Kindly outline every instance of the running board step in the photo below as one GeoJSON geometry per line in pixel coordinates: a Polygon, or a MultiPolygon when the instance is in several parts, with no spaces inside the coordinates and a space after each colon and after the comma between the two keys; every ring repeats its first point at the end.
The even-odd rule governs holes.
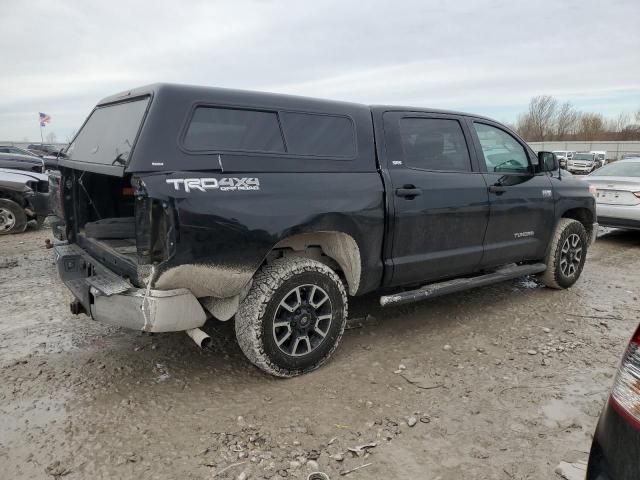
{"type": "Polygon", "coordinates": [[[511,265],[507,266],[488,274],[472,277],[462,278],[426,285],[415,290],[407,291],[392,295],[384,296],[380,297],[380,303],[382,307],[401,305],[424,300],[455,292],[488,285],[523,276],[542,272],[546,270],[546,265],[542,263],[534,263],[536,264],[518,265],[511,265]]]}

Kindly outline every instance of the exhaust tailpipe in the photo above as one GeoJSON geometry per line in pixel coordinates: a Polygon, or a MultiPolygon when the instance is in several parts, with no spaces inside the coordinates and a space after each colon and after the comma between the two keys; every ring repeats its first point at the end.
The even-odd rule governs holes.
{"type": "Polygon", "coordinates": [[[199,328],[190,329],[185,331],[193,340],[200,348],[210,348],[212,341],[211,337],[199,328]]]}

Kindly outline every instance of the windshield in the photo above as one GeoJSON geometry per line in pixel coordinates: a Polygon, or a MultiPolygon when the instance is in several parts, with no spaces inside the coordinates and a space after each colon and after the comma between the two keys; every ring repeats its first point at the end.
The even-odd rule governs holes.
{"type": "Polygon", "coordinates": [[[108,165],[125,165],[127,162],[142,121],[150,97],[146,97],[142,99],[100,107],[95,109],[65,153],[69,159],[78,161],[108,165]]]}
{"type": "Polygon", "coordinates": [[[576,154],[574,157],[575,160],[584,160],[593,161],[594,157],[593,154],[576,154]]]}
{"type": "Polygon", "coordinates": [[[607,165],[593,172],[590,176],[607,176],[630,177],[640,177],[640,161],[636,162],[618,162],[607,165]]]}

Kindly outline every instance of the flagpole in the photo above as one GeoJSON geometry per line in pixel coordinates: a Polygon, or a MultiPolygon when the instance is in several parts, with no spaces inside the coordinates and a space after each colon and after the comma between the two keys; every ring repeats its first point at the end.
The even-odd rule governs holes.
{"type": "Polygon", "coordinates": [[[40,126],[41,140],[41,144],[44,144],[42,128],[42,121],[39,121],[40,126]]]}

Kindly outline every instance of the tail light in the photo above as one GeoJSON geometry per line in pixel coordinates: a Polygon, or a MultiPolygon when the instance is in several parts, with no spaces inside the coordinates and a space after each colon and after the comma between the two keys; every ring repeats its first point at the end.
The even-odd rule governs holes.
{"type": "Polygon", "coordinates": [[[148,197],[145,185],[142,180],[135,178],[131,180],[133,185],[132,192],[135,197],[136,239],[136,246],[140,263],[157,263],[167,260],[175,253],[176,245],[176,232],[174,220],[174,212],[170,202],[148,197]]]}
{"type": "Polygon", "coordinates": [[[611,396],[612,406],[635,428],[640,429],[640,326],[633,336],[625,353],[616,377],[611,396]]]}
{"type": "Polygon", "coordinates": [[[48,183],[48,191],[50,192],[51,206],[52,213],[54,214],[62,220],[65,220],[64,207],[65,196],[64,192],[65,188],[65,179],[59,174],[49,174],[48,183]]]}
{"type": "Polygon", "coordinates": [[[59,212],[60,218],[65,219],[65,194],[66,182],[65,177],[61,176],[58,180],[58,192],[59,208],[59,212]]]}
{"type": "Polygon", "coordinates": [[[640,192],[634,192],[634,195],[639,198],[640,198],[640,192]]]}

